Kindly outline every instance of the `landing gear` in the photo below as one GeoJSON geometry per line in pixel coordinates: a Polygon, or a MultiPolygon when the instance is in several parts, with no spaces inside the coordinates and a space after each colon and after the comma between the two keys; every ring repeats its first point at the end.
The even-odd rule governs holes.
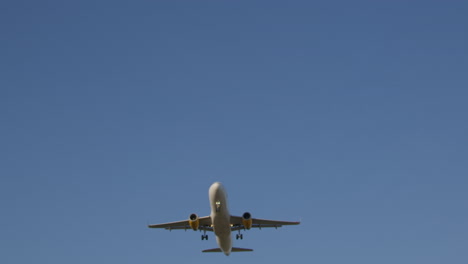
{"type": "Polygon", "coordinates": [[[206,231],[204,228],[203,233],[203,235],[201,235],[201,240],[208,240],[208,235],[206,235],[206,231]]]}
{"type": "Polygon", "coordinates": [[[239,228],[238,230],[238,234],[236,234],[236,240],[241,239],[242,241],[243,237],[243,234],[241,234],[241,230],[239,228]]]}

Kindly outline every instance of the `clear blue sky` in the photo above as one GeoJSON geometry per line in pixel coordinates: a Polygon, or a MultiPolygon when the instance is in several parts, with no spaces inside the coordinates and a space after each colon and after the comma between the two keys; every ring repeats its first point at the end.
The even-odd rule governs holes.
{"type": "Polygon", "coordinates": [[[468,263],[468,5],[467,1],[213,1],[6,1],[0,2],[0,263],[114,263],[309,263],[332,264],[417,263],[468,263]],[[199,251],[217,246],[212,233],[208,241],[200,241],[200,232],[151,230],[145,224],[186,219],[190,213],[209,215],[208,188],[213,181],[223,181],[229,193],[232,214],[251,212],[253,217],[303,221],[301,225],[274,230],[254,230],[244,233],[244,241],[235,241],[234,246],[254,248],[256,252],[233,254],[203,254],[199,251]]]}

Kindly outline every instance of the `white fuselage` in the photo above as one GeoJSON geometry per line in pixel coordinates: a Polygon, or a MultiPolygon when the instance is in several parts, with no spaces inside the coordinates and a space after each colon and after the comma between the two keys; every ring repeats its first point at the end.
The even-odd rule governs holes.
{"type": "Polygon", "coordinates": [[[211,215],[212,223],[218,246],[222,250],[225,255],[229,255],[231,251],[232,247],[230,214],[228,209],[227,200],[227,195],[225,190],[222,184],[217,181],[210,186],[209,191],[209,196],[211,211],[211,215]]]}

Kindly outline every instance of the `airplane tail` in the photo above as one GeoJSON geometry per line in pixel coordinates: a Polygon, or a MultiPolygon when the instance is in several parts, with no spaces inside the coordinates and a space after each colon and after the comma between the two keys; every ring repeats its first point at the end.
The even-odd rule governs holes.
{"type": "MultiPolygon", "coordinates": [[[[252,249],[242,248],[238,248],[234,247],[231,250],[231,252],[249,252],[254,250],[252,249]]],[[[201,251],[205,253],[217,252],[221,252],[223,251],[219,248],[214,248],[212,249],[208,249],[201,251]]]]}

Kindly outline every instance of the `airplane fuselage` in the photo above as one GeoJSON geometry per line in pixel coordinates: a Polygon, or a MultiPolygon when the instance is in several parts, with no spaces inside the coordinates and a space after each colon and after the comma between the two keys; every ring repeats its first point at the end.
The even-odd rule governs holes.
{"type": "Polygon", "coordinates": [[[222,184],[217,181],[210,186],[209,191],[209,198],[210,202],[211,212],[210,216],[212,220],[213,229],[216,239],[218,245],[225,255],[229,255],[231,251],[232,247],[231,229],[230,214],[228,209],[227,200],[227,194],[222,184]]]}

